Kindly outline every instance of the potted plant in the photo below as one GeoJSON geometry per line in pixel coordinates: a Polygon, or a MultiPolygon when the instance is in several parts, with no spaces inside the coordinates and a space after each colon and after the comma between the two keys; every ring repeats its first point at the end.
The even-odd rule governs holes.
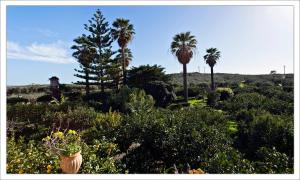
{"type": "Polygon", "coordinates": [[[74,130],[66,130],[63,132],[59,131],[53,132],[52,131],[50,135],[43,139],[45,145],[47,149],[48,149],[53,153],[59,156],[60,156],[60,166],[63,172],[69,174],[74,174],[78,172],[82,163],[81,146],[80,147],[81,140],[79,134],[74,130]]]}

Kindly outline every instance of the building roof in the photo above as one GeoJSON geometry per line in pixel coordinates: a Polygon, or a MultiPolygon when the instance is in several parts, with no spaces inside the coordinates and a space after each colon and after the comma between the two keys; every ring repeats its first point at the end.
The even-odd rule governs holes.
{"type": "Polygon", "coordinates": [[[51,76],[53,77],[49,78],[49,80],[59,80],[59,78],[55,76],[51,76]]]}

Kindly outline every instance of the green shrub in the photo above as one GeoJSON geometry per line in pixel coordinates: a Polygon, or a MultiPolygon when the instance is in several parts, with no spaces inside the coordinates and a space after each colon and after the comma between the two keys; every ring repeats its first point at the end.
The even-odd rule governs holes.
{"type": "Polygon", "coordinates": [[[233,113],[242,109],[252,109],[250,108],[258,109],[262,109],[263,105],[266,100],[266,97],[257,93],[242,93],[236,95],[232,98],[227,101],[223,101],[220,106],[221,106],[222,109],[233,113]]]}
{"type": "Polygon", "coordinates": [[[91,123],[91,127],[87,129],[85,129],[82,133],[82,137],[88,144],[92,143],[94,139],[101,139],[104,137],[109,140],[114,141],[117,135],[117,130],[121,128],[122,117],[120,113],[116,112],[109,111],[108,113],[98,113],[96,119],[94,119],[91,123]]]}
{"type": "Polygon", "coordinates": [[[213,91],[209,91],[207,94],[207,105],[213,107],[215,107],[217,104],[218,99],[219,101],[220,95],[218,92],[213,91]]]}
{"type": "Polygon", "coordinates": [[[235,143],[239,150],[246,153],[247,157],[253,159],[255,152],[261,147],[270,147],[268,148],[276,147],[277,150],[286,154],[290,157],[294,156],[293,155],[293,118],[288,116],[283,116],[273,115],[265,111],[249,110],[242,110],[237,114],[238,126],[239,131],[238,132],[237,138],[235,143]]]}
{"type": "Polygon", "coordinates": [[[224,88],[218,87],[216,90],[216,92],[220,94],[220,99],[221,101],[226,100],[234,95],[233,90],[230,88],[224,88]]]}
{"type": "Polygon", "coordinates": [[[181,104],[177,103],[174,103],[170,104],[168,107],[167,105],[167,109],[172,110],[177,110],[183,108],[183,106],[181,104]]]}
{"type": "Polygon", "coordinates": [[[181,110],[176,111],[162,110],[153,110],[150,112],[145,112],[142,114],[132,114],[125,116],[117,141],[120,146],[121,150],[125,151],[132,143],[136,142],[141,144],[138,148],[130,152],[123,160],[125,162],[129,172],[148,173],[162,172],[162,169],[158,171],[157,168],[164,167],[170,167],[174,164],[183,164],[188,163],[192,166],[198,165],[201,162],[207,162],[215,153],[224,151],[225,153],[230,146],[231,141],[227,132],[227,129],[222,127],[226,126],[226,118],[220,113],[215,113],[214,111],[197,108],[184,108],[181,110]]]}
{"type": "Polygon", "coordinates": [[[92,101],[96,101],[94,102],[101,101],[107,99],[109,99],[107,98],[111,95],[107,92],[91,92],[90,94],[86,95],[83,96],[82,99],[87,102],[92,101]]]}
{"type": "Polygon", "coordinates": [[[169,76],[165,74],[164,69],[164,68],[158,65],[152,65],[154,66],[146,65],[142,65],[138,67],[133,67],[127,72],[128,80],[129,87],[144,88],[146,84],[152,81],[158,81],[167,82],[170,80],[169,76]]]}
{"type": "Polygon", "coordinates": [[[271,148],[262,147],[257,151],[256,155],[258,156],[259,161],[256,161],[254,165],[255,167],[256,173],[269,174],[292,174],[294,173],[293,166],[293,159],[289,158],[286,154],[278,152],[275,147],[271,148]]]}
{"type": "Polygon", "coordinates": [[[77,91],[73,92],[66,92],[62,94],[67,98],[68,98],[69,101],[77,101],[81,100],[82,96],[81,92],[77,91]]]}
{"type": "Polygon", "coordinates": [[[150,95],[146,95],[145,91],[143,90],[136,90],[129,95],[129,99],[128,106],[131,113],[138,113],[147,112],[151,111],[154,106],[155,102],[153,99],[154,98],[150,95]]]}
{"type": "Polygon", "coordinates": [[[39,102],[48,103],[52,101],[53,100],[53,96],[49,94],[48,94],[38,97],[36,101],[39,102]]]}
{"type": "Polygon", "coordinates": [[[13,134],[18,138],[19,136],[23,136],[27,138],[25,139],[36,137],[36,138],[40,138],[44,137],[47,132],[47,128],[51,126],[51,122],[45,121],[44,121],[43,117],[47,110],[53,107],[46,104],[16,104],[14,105],[8,105],[7,108],[7,133],[9,137],[12,133],[13,134]]]}
{"type": "Polygon", "coordinates": [[[25,103],[27,103],[29,100],[25,98],[21,97],[10,97],[12,98],[7,98],[7,103],[10,104],[25,103]]]}
{"type": "Polygon", "coordinates": [[[123,172],[123,170],[122,166],[118,161],[116,157],[119,152],[120,154],[117,144],[115,144],[105,140],[96,140],[91,144],[92,145],[82,144],[82,152],[83,160],[82,165],[79,171],[79,173],[86,174],[114,174],[123,172]]]}
{"type": "Polygon", "coordinates": [[[7,163],[6,168],[8,174],[37,174],[56,173],[61,172],[59,169],[58,157],[52,155],[46,152],[42,144],[43,143],[38,143],[32,140],[26,143],[22,137],[17,140],[13,137],[7,139],[7,163]]]}
{"type": "Polygon", "coordinates": [[[82,130],[91,126],[92,121],[97,118],[97,113],[91,108],[86,107],[82,106],[79,106],[73,109],[70,108],[66,111],[59,111],[57,112],[47,111],[44,117],[43,118],[45,122],[51,122],[51,124],[55,127],[59,127],[62,129],[67,129],[82,130]]]}
{"type": "Polygon", "coordinates": [[[226,152],[219,152],[214,155],[211,159],[209,159],[208,163],[205,163],[206,166],[203,167],[204,170],[210,173],[217,174],[250,174],[255,172],[255,170],[252,164],[249,160],[243,158],[241,154],[236,150],[232,149],[231,149],[226,152]]]}
{"type": "Polygon", "coordinates": [[[146,83],[144,87],[143,88],[147,94],[151,95],[154,99],[155,101],[155,105],[159,107],[165,107],[167,106],[175,100],[176,96],[175,94],[172,86],[162,81],[152,81],[147,83],[146,83]]]}
{"type": "Polygon", "coordinates": [[[205,107],[206,105],[205,100],[203,99],[191,99],[193,100],[188,100],[189,105],[192,106],[196,106],[205,107]]]}
{"type": "Polygon", "coordinates": [[[124,113],[129,112],[128,101],[129,103],[129,98],[130,94],[135,90],[133,89],[128,88],[130,87],[124,86],[118,92],[114,92],[112,93],[110,98],[109,98],[107,106],[112,108],[114,110],[119,111],[124,113]]]}

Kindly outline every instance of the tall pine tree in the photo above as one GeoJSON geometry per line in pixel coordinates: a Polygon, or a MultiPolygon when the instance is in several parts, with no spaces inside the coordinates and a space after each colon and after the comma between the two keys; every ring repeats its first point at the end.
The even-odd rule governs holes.
{"type": "Polygon", "coordinates": [[[98,85],[100,85],[101,91],[104,92],[105,87],[106,87],[110,86],[111,80],[109,79],[110,77],[108,74],[108,69],[110,68],[111,60],[111,56],[115,53],[111,51],[111,45],[113,41],[111,34],[111,28],[109,27],[109,23],[106,20],[102,14],[102,12],[98,9],[91,19],[88,21],[89,23],[84,25],[86,30],[90,32],[90,33],[87,37],[90,46],[96,49],[97,53],[96,57],[91,67],[91,73],[97,77],[98,85]]]}

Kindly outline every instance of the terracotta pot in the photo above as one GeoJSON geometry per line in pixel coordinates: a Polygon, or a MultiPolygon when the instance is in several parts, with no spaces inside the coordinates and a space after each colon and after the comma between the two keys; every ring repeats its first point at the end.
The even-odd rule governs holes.
{"type": "Polygon", "coordinates": [[[81,151],[78,152],[70,156],[61,156],[60,165],[61,168],[64,173],[69,174],[76,174],[79,170],[82,163],[82,158],[81,151]]]}

